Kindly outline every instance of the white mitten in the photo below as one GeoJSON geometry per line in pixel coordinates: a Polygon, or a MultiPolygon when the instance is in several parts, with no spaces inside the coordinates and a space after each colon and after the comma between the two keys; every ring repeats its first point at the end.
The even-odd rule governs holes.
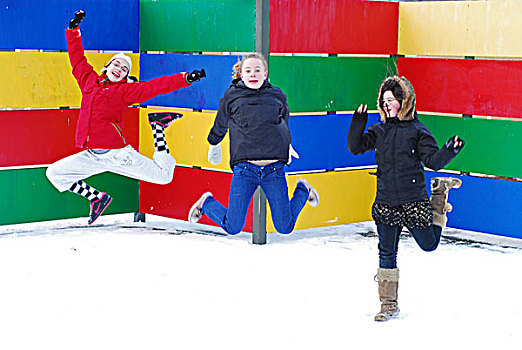
{"type": "Polygon", "coordinates": [[[290,143],[289,150],[289,159],[287,164],[289,165],[291,162],[293,157],[297,159],[299,159],[299,155],[293,148],[291,144],[290,143]]]}
{"type": "Polygon", "coordinates": [[[216,165],[221,163],[222,159],[222,153],[220,144],[215,145],[209,144],[208,156],[208,160],[211,164],[216,165]]]}

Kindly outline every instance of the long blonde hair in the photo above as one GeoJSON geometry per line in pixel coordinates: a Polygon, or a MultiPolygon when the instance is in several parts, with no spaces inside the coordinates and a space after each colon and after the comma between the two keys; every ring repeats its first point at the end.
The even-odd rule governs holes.
{"type": "Polygon", "coordinates": [[[267,62],[265,58],[262,54],[255,52],[249,54],[245,56],[240,60],[233,66],[233,79],[236,79],[241,77],[241,75],[243,63],[246,59],[253,58],[258,59],[262,62],[266,72],[267,70],[268,72],[268,66],[267,62]]]}

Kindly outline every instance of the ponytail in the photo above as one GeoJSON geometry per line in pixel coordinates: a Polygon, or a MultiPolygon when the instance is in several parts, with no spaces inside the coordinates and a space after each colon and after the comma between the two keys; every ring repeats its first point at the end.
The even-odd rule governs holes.
{"type": "Polygon", "coordinates": [[[234,64],[233,69],[233,74],[232,78],[235,79],[236,79],[240,78],[241,74],[241,68],[242,62],[238,57],[238,62],[234,64]]]}

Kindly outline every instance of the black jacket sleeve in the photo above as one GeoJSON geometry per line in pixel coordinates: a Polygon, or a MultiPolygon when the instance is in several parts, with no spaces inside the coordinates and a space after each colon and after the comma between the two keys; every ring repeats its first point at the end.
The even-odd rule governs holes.
{"type": "Polygon", "coordinates": [[[440,170],[445,166],[455,157],[457,153],[452,149],[453,147],[449,142],[439,149],[435,139],[429,131],[426,129],[421,131],[419,140],[418,145],[418,149],[419,155],[424,165],[431,169],[436,170],[440,170]]]}
{"type": "MultiPolygon", "coordinates": [[[[280,115],[285,122],[289,130],[289,115],[290,117],[289,109],[286,98],[286,95],[283,94],[283,107],[281,108],[280,115]]],[[[290,143],[292,140],[292,138],[290,134],[290,143]]]]}
{"type": "Polygon", "coordinates": [[[218,111],[215,119],[214,124],[208,135],[207,139],[210,144],[215,145],[219,144],[223,139],[228,131],[228,126],[230,117],[229,112],[228,103],[225,95],[220,101],[218,111]]]}
{"type": "Polygon", "coordinates": [[[366,133],[363,133],[367,122],[368,116],[367,112],[363,113],[355,112],[351,122],[348,134],[348,148],[352,154],[361,154],[374,149],[376,136],[374,131],[371,126],[366,133]]]}

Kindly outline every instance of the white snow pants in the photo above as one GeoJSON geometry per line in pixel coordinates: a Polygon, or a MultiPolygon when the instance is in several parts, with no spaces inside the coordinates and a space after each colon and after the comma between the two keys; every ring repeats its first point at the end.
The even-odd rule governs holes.
{"type": "Polygon", "coordinates": [[[176,161],[167,151],[155,152],[152,159],[149,158],[139,153],[130,145],[123,148],[110,150],[106,153],[100,154],[95,154],[85,150],[62,159],[50,165],[46,171],[46,175],[50,182],[61,192],[69,190],[74,183],[85,178],[108,171],[117,174],[140,180],[158,184],[169,184],[172,180],[176,161]]]}

